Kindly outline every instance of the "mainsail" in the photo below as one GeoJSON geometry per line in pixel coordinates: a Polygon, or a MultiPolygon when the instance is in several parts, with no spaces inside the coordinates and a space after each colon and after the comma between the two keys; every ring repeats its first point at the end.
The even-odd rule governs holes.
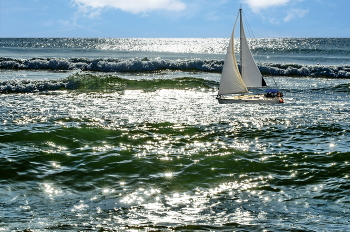
{"type": "Polygon", "coordinates": [[[241,9],[240,12],[240,19],[241,25],[240,25],[241,57],[241,75],[246,86],[249,88],[259,87],[266,86],[266,84],[259,69],[258,68],[249,48],[243,25],[242,14],[241,9]]]}
{"type": "Polygon", "coordinates": [[[247,88],[254,88],[258,87],[267,86],[255,62],[248,45],[247,39],[245,35],[243,23],[242,18],[242,12],[241,8],[239,12],[240,16],[240,44],[241,72],[239,70],[234,50],[234,34],[236,26],[236,22],[230,39],[230,40],[221,77],[220,85],[218,94],[221,95],[230,94],[245,93],[249,92],[247,88]]]}

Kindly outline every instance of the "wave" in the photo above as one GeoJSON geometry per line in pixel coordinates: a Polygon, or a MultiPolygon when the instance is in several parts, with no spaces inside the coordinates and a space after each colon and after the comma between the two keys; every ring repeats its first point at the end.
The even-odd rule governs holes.
{"type": "Polygon", "coordinates": [[[82,92],[115,92],[127,90],[133,90],[154,91],[158,89],[206,89],[215,88],[219,85],[216,81],[204,80],[205,79],[187,77],[172,79],[153,79],[149,80],[145,79],[135,80],[126,79],[114,76],[108,75],[77,74],[74,74],[66,78],[58,80],[9,80],[0,82],[0,93],[31,93],[44,91],[63,90],[74,90],[82,92]]]}
{"type": "Polygon", "coordinates": [[[29,93],[43,91],[55,90],[64,89],[74,89],[75,87],[68,82],[63,80],[51,80],[47,81],[37,80],[18,80],[12,79],[14,80],[8,80],[0,82],[0,93],[29,93]]]}
{"type": "Polygon", "coordinates": [[[311,89],[312,91],[327,92],[335,92],[342,93],[340,92],[346,93],[350,93],[350,83],[345,83],[343,84],[336,85],[334,86],[330,86],[322,88],[317,88],[311,89]]]}
{"type": "Polygon", "coordinates": [[[350,83],[345,83],[347,84],[341,84],[334,87],[333,88],[332,90],[336,92],[350,92],[350,83]]]}
{"type": "MultiPolygon", "coordinates": [[[[348,169],[347,161],[350,153],[346,151],[342,152],[320,152],[306,151],[301,153],[289,148],[295,146],[305,139],[310,139],[308,144],[313,144],[314,133],[326,134],[326,138],[336,137],[347,128],[347,124],[319,124],[299,126],[295,123],[292,128],[278,129],[266,125],[260,129],[251,126],[247,127],[243,121],[236,124],[237,128],[231,128],[232,124],[211,124],[204,126],[177,124],[168,122],[152,123],[132,123],[125,127],[104,127],[103,124],[86,125],[86,118],[59,118],[57,122],[69,122],[73,121],[81,125],[70,127],[60,126],[47,128],[37,124],[30,129],[23,127],[10,131],[0,131],[4,151],[12,153],[11,161],[6,159],[0,159],[0,167],[3,172],[2,178],[9,173],[6,178],[11,181],[21,179],[24,175],[27,180],[39,180],[43,177],[57,179],[60,183],[75,189],[90,188],[104,181],[112,185],[119,184],[111,179],[110,172],[115,173],[120,176],[127,176],[131,179],[146,180],[150,176],[153,180],[160,178],[159,171],[169,165],[160,160],[161,155],[178,158],[177,164],[186,163],[189,155],[195,162],[200,161],[200,165],[174,165],[181,170],[181,181],[184,186],[201,186],[217,181],[217,172],[208,172],[208,168],[216,167],[226,174],[245,174],[242,179],[255,176],[256,180],[260,179],[262,173],[274,173],[275,178],[270,179],[275,187],[279,185],[300,185],[331,181],[345,191],[345,180],[341,183],[334,183],[334,178],[342,180],[348,169]],[[237,149],[233,146],[223,146],[221,142],[245,141],[255,141],[258,137],[261,144],[269,144],[281,140],[281,132],[293,138],[285,141],[284,152],[269,155],[269,161],[262,160],[261,153],[237,149]],[[46,161],[54,161],[62,164],[62,169],[58,169],[53,172],[51,162],[46,161]],[[230,135],[220,142],[222,129],[228,129],[230,135]],[[297,184],[294,178],[290,179],[290,172],[300,173],[297,184]],[[206,141],[210,146],[198,148],[198,141],[206,141]],[[104,150],[96,153],[96,149],[104,144],[109,144],[104,150]],[[79,180],[87,175],[89,184],[82,184],[79,180]],[[141,158],[136,155],[141,151],[148,153],[147,157],[141,158]],[[166,154],[157,153],[161,150],[172,151],[166,154]],[[114,169],[119,165],[127,166],[125,169],[114,169]],[[44,157],[38,150],[48,151],[44,157]],[[151,162],[139,163],[140,159],[145,159],[151,162]],[[56,151],[58,144],[65,149],[56,151]],[[138,178],[134,175],[140,172],[144,174],[138,178]],[[159,143],[158,137],[163,137],[163,143],[159,143]],[[30,145],[32,150],[23,152],[30,145]],[[148,145],[143,147],[144,141],[149,141],[148,145]],[[143,165],[143,169],[138,169],[139,165],[143,165]],[[335,161],[338,165],[334,168],[335,161]],[[66,154],[77,154],[71,156],[66,154]],[[310,171],[305,172],[306,168],[310,171]]],[[[261,188],[268,187],[264,184],[261,188]]],[[[320,137],[317,141],[323,141],[320,137]]]]}
{"type": "MultiPolygon", "coordinates": [[[[223,60],[208,59],[208,60],[199,59],[177,60],[152,59],[144,58],[121,59],[105,58],[94,59],[90,58],[41,58],[21,59],[0,57],[0,69],[24,69],[47,70],[77,70],[88,71],[111,72],[140,72],[164,70],[196,71],[209,72],[214,72],[221,73],[224,62],[223,60]]],[[[334,66],[312,65],[284,64],[264,63],[259,67],[263,75],[286,76],[296,76],[342,78],[350,78],[350,66],[334,66]]]]}
{"type": "Polygon", "coordinates": [[[126,59],[116,59],[106,58],[102,59],[78,58],[34,58],[28,59],[6,58],[2,57],[0,60],[0,69],[37,69],[60,70],[73,70],[78,69],[84,71],[116,72],[135,72],[152,71],[169,69],[174,70],[194,70],[212,72],[220,72],[222,69],[223,61],[213,60],[202,60],[198,59],[184,60],[173,60],[151,59],[146,58],[138,59],[140,58],[126,59]]]}
{"type": "Polygon", "coordinates": [[[297,76],[318,77],[342,78],[350,78],[350,66],[335,66],[313,65],[309,65],[287,64],[273,64],[265,64],[260,67],[261,73],[266,75],[283,76],[297,76]]]}

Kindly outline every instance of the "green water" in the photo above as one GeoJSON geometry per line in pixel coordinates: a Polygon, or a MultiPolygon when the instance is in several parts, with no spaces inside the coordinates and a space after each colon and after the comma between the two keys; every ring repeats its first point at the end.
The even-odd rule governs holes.
{"type": "MultiPolygon", "coordinates": [[[[281,78],[276,80],[284,85],[285,104],[271,105],[219,105],[215,98],[217,82],[208,80],[185,77],[173,80],[129,80],[110,75],[77,75],[61,80],[58,90],[34,91],[27,93],[4,93],[0,95],[0,184],[0,229],[7,231],[90,231],[264,231],[345,231],[349,229],[349,149],[349,83],[345,80],[298,78],[281,78]]],[[[37,82],[36,87],[46,82],[37,82]]]]}

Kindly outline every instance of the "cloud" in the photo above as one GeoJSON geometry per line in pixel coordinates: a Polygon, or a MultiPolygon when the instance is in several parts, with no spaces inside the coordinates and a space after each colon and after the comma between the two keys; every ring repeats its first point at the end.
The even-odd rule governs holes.
{"type": "Polygon", "coordinates": [[[261,10],[262,9],[267,9],[267,8],[279,6],[284,5],[288,3],[293,0],[243,0],[243,2],[247,4],[253,11],[257,12],[261,10]]]}
{"type": "Polygon", "coordinates": [[[296,17],[302,17],[309,12],[307,11],[309,10],[297,9],[291,9],[288,13],[286,17],[284,19],[285,22],[287,22],[296,17]]]}
{"type": "Polygon", "coordinates": [[[280,21],[278,19],[274,18],[270,18],[268,21],[272,24],[277,24],[275,25],[280,24],[280,21]]]}
{"type": "Polygon", "coordinates": [[[119,9],[123,11],[134,13],[134,14],[143,13],[155,10],[159,10],[178,11],[184,10],[186,8],[186,4],[185,4],[179,0],[72,0],[73,4],[78,5],[80,9],[84,12],[88,12],[92,10],[96,12],[103,8],[112,8],[119,9]]]}
{"type": "Polygon", "coordinates": [[[308,10],[292,8],[292,6],[296,5],[296,4],[304,1],[306,0],[242,0],[242,2],[246,4],[256,13],[258,13],[262,15],[266,15],[266,11],[265,10],[263,14],[261,11],[271,8],[284,6],[285,9],[279,9],[278,11],[270,10],[268,16],[264,16],[264,20],[267,17],[268,21],[272,24],[279,24],[282,22],[288,22],[293,19],[299,17],[299,18],[303,17],[309,12],[308,10]],[[284,18],[279,15],[283,14],[286,15],[284,18]]]}

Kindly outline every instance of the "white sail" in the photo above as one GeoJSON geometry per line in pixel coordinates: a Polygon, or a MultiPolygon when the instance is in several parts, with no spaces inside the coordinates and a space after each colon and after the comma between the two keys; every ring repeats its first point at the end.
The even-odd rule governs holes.
{"type": "Polygon", "coordinates": [[[221,78],[218,95],[222,95],[229,94],[243,93],[247,93],[248,91],[243,81],[239,71],[235,54],[234,49],[234,35],[235,27],[234,27],[230,40],[226,55],[222,73],[221,78]]]}
{"type": "Polygon", "coordinates": [[[244,30],[244,29],[241,10],[240,13],[240,27],[241,49],[241,75],[244,82],[247,87],[248,88],[261,87],[266,85],[264,81],[261,73],[257,66],[249,48],[246,36],[244,30]]]}

